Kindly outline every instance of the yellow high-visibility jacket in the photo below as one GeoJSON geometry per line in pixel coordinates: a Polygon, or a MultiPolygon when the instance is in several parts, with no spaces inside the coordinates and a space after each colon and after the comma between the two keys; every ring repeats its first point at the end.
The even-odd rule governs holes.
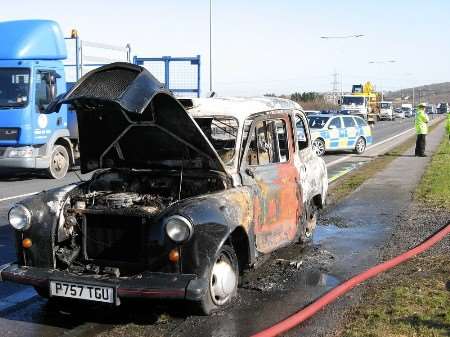
{"type": "Polygon", "coordinates": [[[417,111],[415,118],[415,125],[416,133],[419,134],[425,134],[425,136],[428,132],[428,127],[427,125],[429,121],[429,119],[426,113],[424,108],[419,108],[417,111]]]}

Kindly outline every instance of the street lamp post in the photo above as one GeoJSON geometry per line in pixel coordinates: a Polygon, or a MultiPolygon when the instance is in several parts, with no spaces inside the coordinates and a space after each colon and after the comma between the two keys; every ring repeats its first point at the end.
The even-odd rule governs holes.
{"type": "Polygon", "coordinates": [[[209,90],[211,93],[213,89],[212,78],[212,0],[210,0],[209,3],[209,11],[210,9],[209,16],[209,57],[210,61],[209,74],[209,90]]]}
{"type": "MultiPolygon", "coordinates": [[[[385,74],[384,67],[384,65],[388,64],[392,64],[398,62],[395,60],[384,60],[379,61],[369,61],[369,64],[375,64],[382,65],[383,67],[383,72],[382,70],[383,75],[385,74]]],[[[383,102],[384,98],[384,89],[382,84],[381,95],[381,99],[383,102]]]]}
{"type": "MultiPolygon", "coordinates": [[[[349,39],[360,38],[366,36],[363,34],[352,34],[348,35],[330,35],[320,36],[320,39],[328,40],[332,40],[339,39],[337,40],[349,39]]],[[[332,91],[333,101],[335,104],[337,101],[336,97],[340,94],[338,92],[337,81],[337,77],[338,75],[335,70],[333,74],[333,87],[332,91]]],[[[341,80],[340,86],[341,96],[343,95],[342,80],[342,73],[340,73],[340,82],[341,80]]]]}

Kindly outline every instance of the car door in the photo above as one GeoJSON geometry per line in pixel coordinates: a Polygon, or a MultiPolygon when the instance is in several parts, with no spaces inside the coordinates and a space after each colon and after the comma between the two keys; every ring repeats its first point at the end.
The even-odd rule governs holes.
{"type": "Polygon", "coordinates": [[[293,162],[293,138],[292,129],[288,127],[290,122],[288,115],[273,115],[256,119],[252,124],[247,139],[246,149],[241,160],[241,173],[243,184],[251,187],[253,195],[254,223],[253,231],[255,236],[256,248],[260,253],[268,253],[291,242],[295,238],[297,231],[297,221],[299,214],[300,194],[298,182],[298,171],[293,162]]]}
{"type": "Polygon", "coordinates": [[[358,132],[355,121],[354,120],[351,116],[342,116],[345,129],[345,140],[346,144],[342,144],[344,149],[350,149],[354,148],[357,139],[358,133],[358,132]]]}
{"type": "Polygon", "coordinates": [[[56,74],[54,70],[40,69],[36,72],[34,81],[35,85],[35,93],[34,102],[36,114],[33,123],[34,127],[33,134],[36,143],[46,143],[55,129],[62,124],[62,118],[61,113],[57,114],[56,113],[48,114],[44,113],[45,109],[52,100],[52,99],[58,95],[57,88],[58,87],[57,82],[60,77],[56,74]],[[49,83],[50,77],[53,82],[49,83]]]}
{"type": "MultiPolygon", "coordinates": [[[[302,192],[302,204],[304,205],[311,200],[313,196],[321,192],[318,188],[321,184],[321,178],[317,169],[318,158],[311,146],[311,139],[309,136],[309,128],[305,118],[300,112],[296,112],[295,117],[295,123],[297,132],[298,162],[294,164],[299,168],[299,176],[300,188],[302,192]]],[[[333,129],[329,131],[335,130],[333,129]]]]}
{"type": "Polygon", "coordinates": [[[342,124],[341,117],[337,116],[330,118],[330,120],[327,127],[329,134],[329,144],[325,144],[327,149],[335,150],[341,148],[341,140],[346,138],[345,137],[345,129],[342,124]]]}

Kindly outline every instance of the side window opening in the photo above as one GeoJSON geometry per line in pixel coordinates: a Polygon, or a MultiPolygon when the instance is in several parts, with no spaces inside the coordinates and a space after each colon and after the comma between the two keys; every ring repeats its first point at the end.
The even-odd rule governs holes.
{"type": "Polygon", "coordinates": [[[332,127],[330,126],[335,126],[332,128],[340,129],[338,128],[342,128],[341,118],[339,117],[333,119],[332,120],[329,125],[329,129],[332,127]]]}
{"type": "Polygon", "coordinates": [[[298,115],[296,115],[296,128],[299,150],[302,150],[308,147],[308,140],[305,125],[303,119],[298,115]]]}
{"type": "Polygon", "coordinates": [[[36,76],[36,92],[35,103],[37,107],[37,112],[43,112],[53,99],[53,98],[57,96],[57,88],[56,81],[59,76],[53,71],[39,71],[36,76]]]}
{"type": "Polygon", "coordinates": [[[366,122],[363,119],[359,118],[355,118],[356,122],[359,127],[363,127],[367,126],[366,122]]]}
{"type": "Polygon", "coordinates": [[[354,127],[356,126],[354,121],[353,118],[349,117],[343,117],[344,121],[344,125],[346,128],[350,127],[354,127]]]}
{"type": "Polygon", "coordinates": [[[289,144],[287,134],[286,122],[282,120],[268,120],[263,121],[257,122],[254,133],[250,135],[249,141],[250,139],[249,149],[247,155],[247,163],[252,166],[257,165],[266,165],[274,163],[281,163],[289,161],[289,144]]]}

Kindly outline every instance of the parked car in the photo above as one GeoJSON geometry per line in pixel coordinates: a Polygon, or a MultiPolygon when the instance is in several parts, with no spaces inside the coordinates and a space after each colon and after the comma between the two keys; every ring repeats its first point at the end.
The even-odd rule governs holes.
{"type": "Polygon", "coordinates": [[[405,110],[404,112],[402,108],[395,108],[394,111],[394,119],[397,118],[405,119],[403,118],[407,117],[405,115],[405,110]]]}
{"type": "Polygon", "coordinates": [[[403,107],[401,108],[406,118],[414,117],[413,116],[413,111],[412,107],[403,107]]]}
{"type": "Polygon", "coordinates": [[[356,116],[343,116],[325,115],[312,116],[308,117],[311,134],[311,138],[313,142],[313,148],[318,156],[322,156],[326,151],[345,150],[354,150],[358,155],[365,151],[366,147],[372,144],[372,135],[371,128],[363,118],[356,116]]]}
{"type": "Polygon", "coordinates": [[[96,171],[89,180],[46,191],[20,202],[9,211],[9,222],[14,229],[17,242],[17,262],[0,267],[0,280],[32,285],[42,297],[50,297],[53,301],[74,299],[119,304],[127,298],[165,298],[190,300],[200,313],[208,314],[230,303],[236,294],[240,272],[255,265],[259,258],[293,242],[309,240],[315,226],[317,209],[324,206],[328,187],[327,173],[324,161],[313,152],[307,120],[299,105],[291,101],[274,98],[244,99],[234,98],[176,99],[145,68],[125,63],[116,63],[96,69],[85,76],[64,96],[50,106],[49,111],[57,110],[62,104],[71,104],[78,114],[81,172],[96,171]]]}

